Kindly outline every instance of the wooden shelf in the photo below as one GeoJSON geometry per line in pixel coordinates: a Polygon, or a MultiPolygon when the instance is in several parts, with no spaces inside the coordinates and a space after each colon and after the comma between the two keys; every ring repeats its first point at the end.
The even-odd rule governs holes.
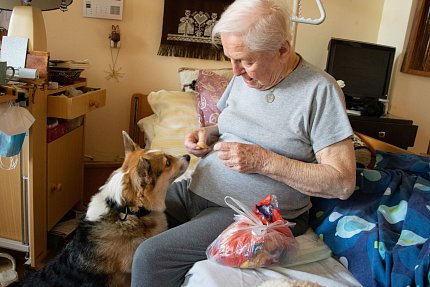
{"type": "Polygon", "coordinates": [[[17,97],[16,89],[10,85],[0,84],[0,103],[5,103],[10,101],[14,101],[18,98],[17,97]]]}
{"type": "MultiPolygon", "coordinates": [[[[84,133],[85,119],[80,127],[60,138],[47,144],[47,128],[48,106],[53,94],[61,93],[73,87],[86,90],[86,80],[80,80],[71,85],[64,86],[54,90],[48,90],[48,84],[44,79],[39,79],[15,84],[19,88],[27,91],[29,95],[28,110],[36,118],[31,128],[18,162],[20,166],[12,171],[0,169],[0,247],[28,252],[28,260],[33,268],[37,269],[41,267],[45,261],[47,254],[48,231],[75,205],[80,208],[83,195],[84,149],[84,133]]],[[[81,101],[85,100],[85,108],[79,115],[84,116],[89,112],[104,105],[104,102],[97,102],[93,98],[96,93],[89,93],[80,97],[75,97],[73,104],[81,106],[81,101]]],[[[17,99],[16,90],[12,85],[0,85],[1,90],[0,103],[17,99]]],[[[54,109],[65,109],[59,103],[54,109]]],[[[100,89],[99,94],[105,95],[105,89],[100,89]]],[[[77,114],[72,112],[72,116],[77,114]]]]}
{"type": "Polygon", "coordinates": [[[0,98],[0,104],[3,103],[5,103],[10,101],[14,101],[18,98],[16,96],[12,95],[1,95],[0,98]]]}
{"type": "Polygon", "coordinates": [[[69,85],[63,86],[58,87],[60,88],[53,90],[49,90],[48,88],[47,93],[48,95],[60,93],[72,88],[76,88],[83,87],[87,85],[87,83],[85,79],[81,79],[81,80],[75,82],[75,83],[69,85]]]}

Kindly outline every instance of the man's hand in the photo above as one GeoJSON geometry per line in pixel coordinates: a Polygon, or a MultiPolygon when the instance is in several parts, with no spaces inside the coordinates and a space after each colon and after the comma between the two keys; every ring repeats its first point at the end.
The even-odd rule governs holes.
{"type": "Polygon", "coordinates": [[[198,157],[202,157],[208,153],[212,150],[212,145],[218,140],[219,136],[218,130],[217,126],[212,126],[210,127],[202,128],[195,130],[186,136],[184,143],[184,145],[188,152],[198,157]]]}
{"type": "Polygon", "coordinates": [[[267,156],[268,151],[259,146],[250,144],[246,144],[234,142],[217,142],[214,147],[214,151],[218,151],[218,158],[222,161],[224,165],[233,170],[237,171],[241,173],[259,173],[266,163],[265,160],[267,156]]]}

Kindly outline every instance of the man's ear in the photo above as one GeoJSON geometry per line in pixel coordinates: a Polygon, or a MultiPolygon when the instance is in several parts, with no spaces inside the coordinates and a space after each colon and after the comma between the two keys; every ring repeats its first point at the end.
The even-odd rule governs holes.
{"type": "Polygon", "coordinates": [[[279,54],[281,59],[286,60],[287,60],[292,50],[292,48],[289,40],[285,40],[281,47],[279,49],[279,54]]]}

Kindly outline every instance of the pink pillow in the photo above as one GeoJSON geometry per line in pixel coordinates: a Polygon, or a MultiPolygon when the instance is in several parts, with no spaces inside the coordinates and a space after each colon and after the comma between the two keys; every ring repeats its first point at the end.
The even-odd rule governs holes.
{"type": "Polygon", "coordinates": [[[200,70],[196,82],[195,90],[197,93],[197,98],[199,119],[199,123],[201,127],[209,126],[217,124],[219,113],[219,111],[216,105],[226,88],[229,82],[229,79],[213,72],[208,70],[200,70]]]}

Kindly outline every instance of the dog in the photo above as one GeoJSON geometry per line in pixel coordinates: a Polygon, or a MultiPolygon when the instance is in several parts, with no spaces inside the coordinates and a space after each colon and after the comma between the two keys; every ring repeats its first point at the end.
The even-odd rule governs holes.
{"type": "Polygon", "coordinates": [[[146,239],[167,230],[167,220],[164,212],[167,189],[172,182],[187,170],[190,160],[190,155],[174,156],[161,152],[142,149],[123,130],[123,137],[125,152],[125,158],[121,167],[112,173],[107,181],[91,199],[85,215],[81,218],[74,236],[57,257],[50,261],[41,269],[32,273],[23,281],[10,286],[48,286],[52,287],[81,286],[130,286],[130,281],[131,266],[134,253],[138,246],[146,239]]]}

